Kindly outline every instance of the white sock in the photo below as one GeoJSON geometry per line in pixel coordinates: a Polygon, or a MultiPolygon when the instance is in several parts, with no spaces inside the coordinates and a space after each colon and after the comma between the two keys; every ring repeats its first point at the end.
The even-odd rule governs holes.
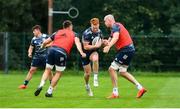
{"type": "Polygon", "coordinates": [[[91,85],[87,84],[85,85],[86,89],[90,88],[90,86],[91,85]]]}
{"type": "Polygon", "coordinates": [[[49,86],[49,88],[47,92],[48,94],[52,94],[53,91],[53,87],[51,86],[49,86]]]}
{"type": "Polygon", "coordinates": [[[115,86],[113,89],[113,94],[118,95],[119,95],[118,90],[117,86],[116,88],[115,86]]]}
{"type": "Polygon", "coordinates": [[[137,89],[140,90],[143,88],[141,84],[137,83],[136,86],[137,89]]]}
{"type": "Polygon", "coordinates": [[[45,83],[45,82],[46,81],[42,80],[39,86],[39,87],[43,87],[45,83]]]}
{"type": "Polygon", "coordinates": [[[98,73],[94,73],[94,79],[98,79],[98,73]]]}

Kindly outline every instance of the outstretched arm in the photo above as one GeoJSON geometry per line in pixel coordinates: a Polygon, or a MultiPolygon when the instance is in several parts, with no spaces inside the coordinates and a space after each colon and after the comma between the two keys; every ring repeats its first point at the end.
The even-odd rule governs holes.
{"type": "Polygon", "coordinates": [[[83,52],[81,44],[79,38],[75,37],[75,43],[76,47],[81,55],[82,57],[86,57],[86,54],[83,52]]]}

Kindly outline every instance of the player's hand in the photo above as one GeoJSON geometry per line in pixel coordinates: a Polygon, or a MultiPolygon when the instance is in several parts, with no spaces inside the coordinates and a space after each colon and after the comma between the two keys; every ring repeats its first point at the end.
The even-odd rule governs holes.
{"type": "Polygon", "coordinates": [[[81,53],[81,57],[84,58],[86,57],[86,55],[83,51],[83,53],[81,53]]]}
{"type": "Polygon", "coordinates": [[[42,43],[40,47],[40,48],[44,48],[44,44],[42,43]]]}
{"type": "Polygon", "coordinates": [[[32,58],[32,54],[29,53],[28,56],[30,58],[32,58]]]}
{"type": "Polygon", "coordinates": [[[104,53],[108,53],[110,49],[110,46],[105,46],[103,50],[104,53]]]}
{"type": "Polygon", "coordinates": [[[98,42],[95,46],[96,48],[100,48],[102,44],[102,41],[101,40],[99,41],[98,42]]]}
{"type": "Polygon", "coordinates": [[[109,43],[110,42],[106,39],[103,39],[102,42],[104,46],[107,46],[109,43]]]}

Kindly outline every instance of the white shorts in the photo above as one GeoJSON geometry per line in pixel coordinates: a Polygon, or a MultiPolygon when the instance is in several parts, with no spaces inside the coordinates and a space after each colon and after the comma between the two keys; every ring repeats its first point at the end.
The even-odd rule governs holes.
{"type": "Polygon", "coordinates": [[[127,72],[127,70],[128,66],[126,65],[122,65],[117,63],[117,62],[114,61],[112,62],[110,67],[117,71],[118,70],[120,72],[127,72]]]}

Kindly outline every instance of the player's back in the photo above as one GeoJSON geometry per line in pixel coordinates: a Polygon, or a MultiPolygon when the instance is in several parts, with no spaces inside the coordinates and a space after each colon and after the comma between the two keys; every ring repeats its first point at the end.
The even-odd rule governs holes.
{"type": "Polygon", "coordinates": [[[118,31],[119,33],[119,38],[115,45],[118,50],[133,43],[130,35],[126,28],[120,23],[116,23],[114,24],[112,29],[115,29],[111,31],[115,32],[118,31]]]}
{"type": "Polygon", "coordinates": [[[74,41],[75,35],[73,31],[66,29],[62,29],[58,31],[57,32],[54,36],[54,38],[52,46],[55,46],[65,49],[68,54],[69,54],[72,47],[74,43],[74,41]]]}

